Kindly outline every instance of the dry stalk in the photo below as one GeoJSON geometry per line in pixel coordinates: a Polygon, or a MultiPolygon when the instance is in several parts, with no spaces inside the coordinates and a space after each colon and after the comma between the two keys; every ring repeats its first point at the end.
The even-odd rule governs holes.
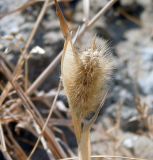
{"type": "MultiPolygon", "coordinates": [[[[39,14],[34,26],[29,38],[26,44],[22,53],[22,55],[21,55],[16,68],[15,69],[13,77],[16,77],[22,73],[22,69],[24,62],[24,61],[27,56],[28,49],[30,45],[31,44],[34,37],[36,33],[40,23],[43,18],[44,15],[48,6],[49,2],[49,0],[45,0],[44,4],[40,12],[40,14],[39,14]]],[[[0,99],[0,107],[1,105],[5,99],[7,95],[12,87],[10,83],[8,83],[6,87],[6,91],[5,89],[0,99]]]]}
{"type": "Polygon", "coordinates": [[[5,141],[4,134],[1,122],[0,123],[0,136],[1,146],[0,147],[3,154],[6,159],[7,160],[12,160],[12,159],[7,150],[6,144],[5,141]]]}
{"type": "MultiPolygon", "coordinates": [[[[106,158],[110,159],[119,158],[129,160],[146,160],[148,159],[139,158],[131,157],[119,156],[105,155],[100,155],[96,156],[98,155],[94,155],[90,157],[95,158],[105,158],[106,160],[106,158]]],[[[69,158],[59,159],[62,160],[76,160],[79,158],[77,157],[71,157],[73,158],[69,158]]]]}
{"type": "MultiPolygon", "coordinates": [[[[22,100],[23,104],[27,110],[28,113],[32,116],[34,121],[41,127],[39,128],[42,128],[44,124],[44,121],[42,117],[38,111],[37,110],[33,103],[28,96],[24,93],[22,89],[18,84],[17,82],[12,80],[12,76],[13,77],[10,72],[8,68],[6,67],[4,63],[0,61],[0,64],[2,68],[4,74],[7,78],[16,91],[19,96],[22,100]]],[[[65,153],[64,152],[57,142],[56,141],[54,135],[51,130],[50,131],[48,127],[46,127],[44,132],[44,136],[48,141],[48,145],[51,150],[55,155],[56,158],[60,158],[65,157],[65,153]]]]}
{"type": "Polygon", "coordinates": [[[78,146],[79,160],[90,160],[91,149],[90,148],[90,130],[92,125],[97,117],[101,107],[101,97],[105,95],[107,86],[106,85],[111,73],[112,69],[112,61],[110,56],[108,56],[109,50],[107,45],[102,41],[99,47],[96,42],[95,37],[92,44],[90,48],[80,53],[79,51],[75,49],[74,45],[72,44],[72,40],[67,23],[56,0],[55,1],[56,8],[57,10],[57,14],[59,18],[60,22],[60,26],[62,31],[65,38],[65,42],[61,65],[61,71],[63,84],[66,95],[67,96],[71,111],[72,119],[77,140],[78,146]],[[90,116],[91,113],[94,113],[94,115],[89,122],[86,122],[86,118],[90,116]]]}
{"type": "Polygon", "coordinates": [[[27,159],[27,157],[25,153],[18,143],[14,138],[8,126],[6,125],[5,127],[7,131],[8,135],[9,138],[13,147],[13,152],[14,150],[18,158],[19,156],[21,160],[23,160],[27,159]]]}
{"type": "Polygon", "coordinates": [[[57,98],[61,88],[61,83],[60,81],[58,88],[58,90],[54,99],[51,107],[47,118],[45,122],[41,132],[38,138],[36,143],[33,148],[30,154],[31,155],[29,155],[27,160],[31,160],[30,159],[35,151],[43,134],[44,131],[49,121],[53,111],[57,98]]]}
{"type": "Polygon", "coordinates": [[[102,8],[101,9],[88,23],[84,23],[81,28],[79,34],[78,38],[79,37],[82,36],[84,32],[92,26],[93,26],[94,23],[97,22],[97,21],[101,16],[105,14],[107,10],[111,8],[114,3],[118,1],[116,0],[111,0],[102,8]]]}

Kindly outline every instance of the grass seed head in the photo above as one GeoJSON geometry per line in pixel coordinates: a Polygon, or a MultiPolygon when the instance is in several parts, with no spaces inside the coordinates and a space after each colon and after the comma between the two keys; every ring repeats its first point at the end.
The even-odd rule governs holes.
{"type": "Polygon", "coordinates": [[[72,116],[75,114],[75,116],[79,119],[83,119],[90,115],[90,113],[95,112],[99,106],[101,101],[101,99],[106,90],[107,85],[107,81],[110,77],[112,69],[113,64],[112,61],[110,54],[108,45],[102,41],[101,42],[99,46],[98,46],[96,42],[94,41],[91,47],[87,49],[84,51],[78,52],[80,51],[74,51],[72,47],[70,42],[68,42],[65,52],[65,54],[62,63],[62,76],[64,88],[68,99],[69,104],[71,108],[72,116]]]}

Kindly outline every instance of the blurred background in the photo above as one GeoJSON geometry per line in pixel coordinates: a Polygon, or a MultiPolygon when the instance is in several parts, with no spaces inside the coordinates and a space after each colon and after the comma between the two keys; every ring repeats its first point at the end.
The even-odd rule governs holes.
{"type": "MultiPolygon", "coordinates": [[[[41,131],[36,119],[40,117],[45,121],[49,113],[54,98],[57,92],[57,89],[60,78],[60,59],[57,58],[63,48],[64,43],[64,39],[60,29],[59,19],[57,17],[54,6],[52,1],[50,0],[45,10],[44,15],[38,26],[36,26],[37,17],[43,9],[44,0],[0,0],[0,59],[3,64],[9,71],[4,73],[4,69],[0,65],[0,141],[1,147],[0,160],[26,160],[35,144],[38,137],[41,131]],[[29,114],[29,109],[26,105],[32,106],[28,99],[29,98],[33,104],[36,121],[29,114]],[[48,66],[50,66],[48,74],[44,79],[42,74],[48,66]],[[13,87],[8,83],[12,79],[18,83],[13,87]],[[32,36],[34,27],[39,27],[34,36],[32,36]],[[24,67],[18,67],[25,61],[24,67]],[[23,53],[25,55],[20,62],[23,53]],[[32,88],[34,83],[38,85],[32,88]],[[24,96],[28,97],[23,100],[24,96]],[[32,37],[30,41],[28,37],[32,37]],[[31,43],[27,44],[28,40],[31,43]]],[[[153,160],[153,57],[153,0],[117,0],[107,12],[103,15],[89,28],[85,29],[84,33],[79,37],[77,42],[79,48],[86,48],[91,43],[94,36],[97,35],[97,39],[103,39],[108,41],[115,64],[114,72],[110,84],[111,88],[107,98],[98,118],[91,131],[92,155],[105,155],[122,156],[142,158],[149,160],[153,160]]],[[[77,145],[73,130],[69,108],[63,89],[59,93],[54,109],[47,126],[49,131],[46,131],[32,156],[32,160],[43,160],[64,158],[61,153],[64,152],[65,157],[75,156],[77,152],[77,145]],[[59,152],[53,149],[56,143],[60,146],[59,152]],[[56,142],[51,142],[52,137],[56,142]]],[[[66,19],[74,35],[78,28],[92,19],[109,1],[107,0],[61,0],[59,3],[66,19]]],[[[115,158],[119,160],[123,158],[115,158]]]]}

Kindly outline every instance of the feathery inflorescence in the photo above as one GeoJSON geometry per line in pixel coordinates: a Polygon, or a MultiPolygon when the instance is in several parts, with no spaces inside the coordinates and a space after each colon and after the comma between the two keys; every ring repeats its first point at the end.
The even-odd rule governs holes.
{"type": "Polygon", "coordinates": [[[102,40],[101,41],[100,45],[97,45],[97,43],[94,39],[92,46],[84,51],[79,52],[73,48],[70,41],[67,42],[67,48],[63,57],[62,64],[62,75],[63,83],[66,94],[68,98],[69,104],[71,108],[71,112],[73,112],[77,118],[78,119],[83,119],[87,117],[90,113],[95,112],[99,106],[103,96],[106,90],[107,84],[107,82],[110,77],[112,70],[113,63],[110,54],[110,50],[107,44],[102,40]]]}

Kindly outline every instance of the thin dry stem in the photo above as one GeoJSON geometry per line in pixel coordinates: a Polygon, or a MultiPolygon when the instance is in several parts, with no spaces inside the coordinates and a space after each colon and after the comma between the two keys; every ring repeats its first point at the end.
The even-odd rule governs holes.
{"type": "Polygon", "coordinates": [[[14,76],[21,74],[22,70],[22,65],[23,65],[25,60],[27,56],[27,54],[30,44],[31,44],[34,37],[36,33],[41,21],[42,21],[44,15],[47,9],[48,3],[49,5],[49,0],[45,0],[44,4],[40,13],[36,21],[36,23],[35,23],[32,31],[27,42],[21,55],[19,60],[18,61],[17,67],[16,67],[15,71],[14,76]]]}
{"type": "MultiPolygon", "coordinates": [[[[22,55],[21,55],[16,68],[14,73],[13,77],[18,77],[16,76],[21,74],[22,67],[24,62],[24,60],[26,57],[28,49],[30,45],[31,44],[34,37],[40,24],[41,20],[42,20],[47,8],[49,1],[50,0],[45,0],[44,4],[40,12],[40,14],[39,14],[34,26],[29,38],[22,53],[22,55]]],[[[0,98],[0,107],[1,105],[5,99],[9,92],[12,86],[11,86],[9,82],[6,87],[8,89],[4,92],[3,92],[1,97],[3,98],[0,98]]]]}
{"type": "Polygon", "coordinates": [[[103,15],[113,6],[113,4],[117,2],[119,0],[110,0],[97,14],[90,20],[87,26],[88,29],[89,27],[93,26],[94,23],[103,15]]]}
{"type": "Polygon", "coordinates": [[[4,152],[5,151],[7,150],[6,147],[4,135],[2,125],[0,121],[0,134],[1,146],[4,152]]]}
{"type": "MultiPolygon", "coordinates": [[[[95,158],[119,158],[131,160],[146,160],[148,159],[139,158],[131,157],[119,156],[105,155],[94,155],[90,157],[95,158]]],[[[60,160],[74,160],[79,158],[77,157],[71,157],[73,158],[69,158],[59,159],[60,160]]]]}
{"type": "Polygon", "coordinates": [[[57,100],[57,98],[61,88],[61,81],[60,81],[56,95],[54,99],[51,107],[47,118],[42,129],[41,133],[38,138],[30,154],[31,155],[29,155],[27,160],[31,160],[30,159],[35,151],[43,134],[44,131],[49,121],[52,114],[53,110],[55,106],[55,104],[57,100]]]}
{"type": "Polygon", "coordinates": [[[18,157],[20,157],[21,160],[23,160],[27,159],[27,157],[25,153],[17,142],[14,138],[14,137],[11,132],[8,126],[5,126],[5,127],[7,131],[9,139],[10,138],[12,146],[16,146],[12,148],[14,149],[13,150],[17,151],[14,153],[16,153],[18,157]]]}
{"type": "Polygon", "coordinates": [[[7,160],[12,160],[12,159],[7,150],[5,140],[4,134],[1,122],[0,123],[0,134],[1,146],[2,150],[1,148],[3,154],[6,159],[7,160]]]}
{"type": "Polygon", "coordinates": [[[79,137],[81,138],[79,144],[79,149],[78,147],[79,153],[79,160],[90,160],[91,155],[91,151],[90,136],[90,131],[92,126],[97,118],[102,106],[103,106],[104,103],[107,95],[108,94],[108,90],[102,98],[101,103],[98,108],[96,112],[92,118],[88,121],[83,123],[83,127],[81,136],[79,137]]]}
{"type": "Polygon", "coordinates": [[[113,0],[109,1],[96,15],[87,23],[84,23],[81,28],[80,30],[79,37],[83,35],[82,34],[92,26],[93,26],[94,22],[95,24],[99,18],[103,15],[111,8],[113,4],[117,2],[117,0],[113,0]]]}
{"type": "MultiPolygon", "coordinates": [[[[15,89],[17,93],[22,100],[23,104],[28,110],[27,110],[29,113],[33,118],[38,125],[42,128],[42,127],[44,123],[43,119],[39,112],[36,109],[36,108],[30,99],[23,91],[16,81],[12,81],[12,76],[10,72],[4,64],[4,63],[0,61],[0,64],[3,70],[4,75],[6,75],[6,76],[11,83],[12,85],[15,89]]],[[[64,157],[65,157],[65,153],[64,152],[57,142],[56,141],[53,133],[46,127],[46,129],[44,133],[44,136],[46,136],[46,139],[51,143],[48,143],[49,146],[52,151],[54,151],[55,155],[57,158],[64,157]]]]}

